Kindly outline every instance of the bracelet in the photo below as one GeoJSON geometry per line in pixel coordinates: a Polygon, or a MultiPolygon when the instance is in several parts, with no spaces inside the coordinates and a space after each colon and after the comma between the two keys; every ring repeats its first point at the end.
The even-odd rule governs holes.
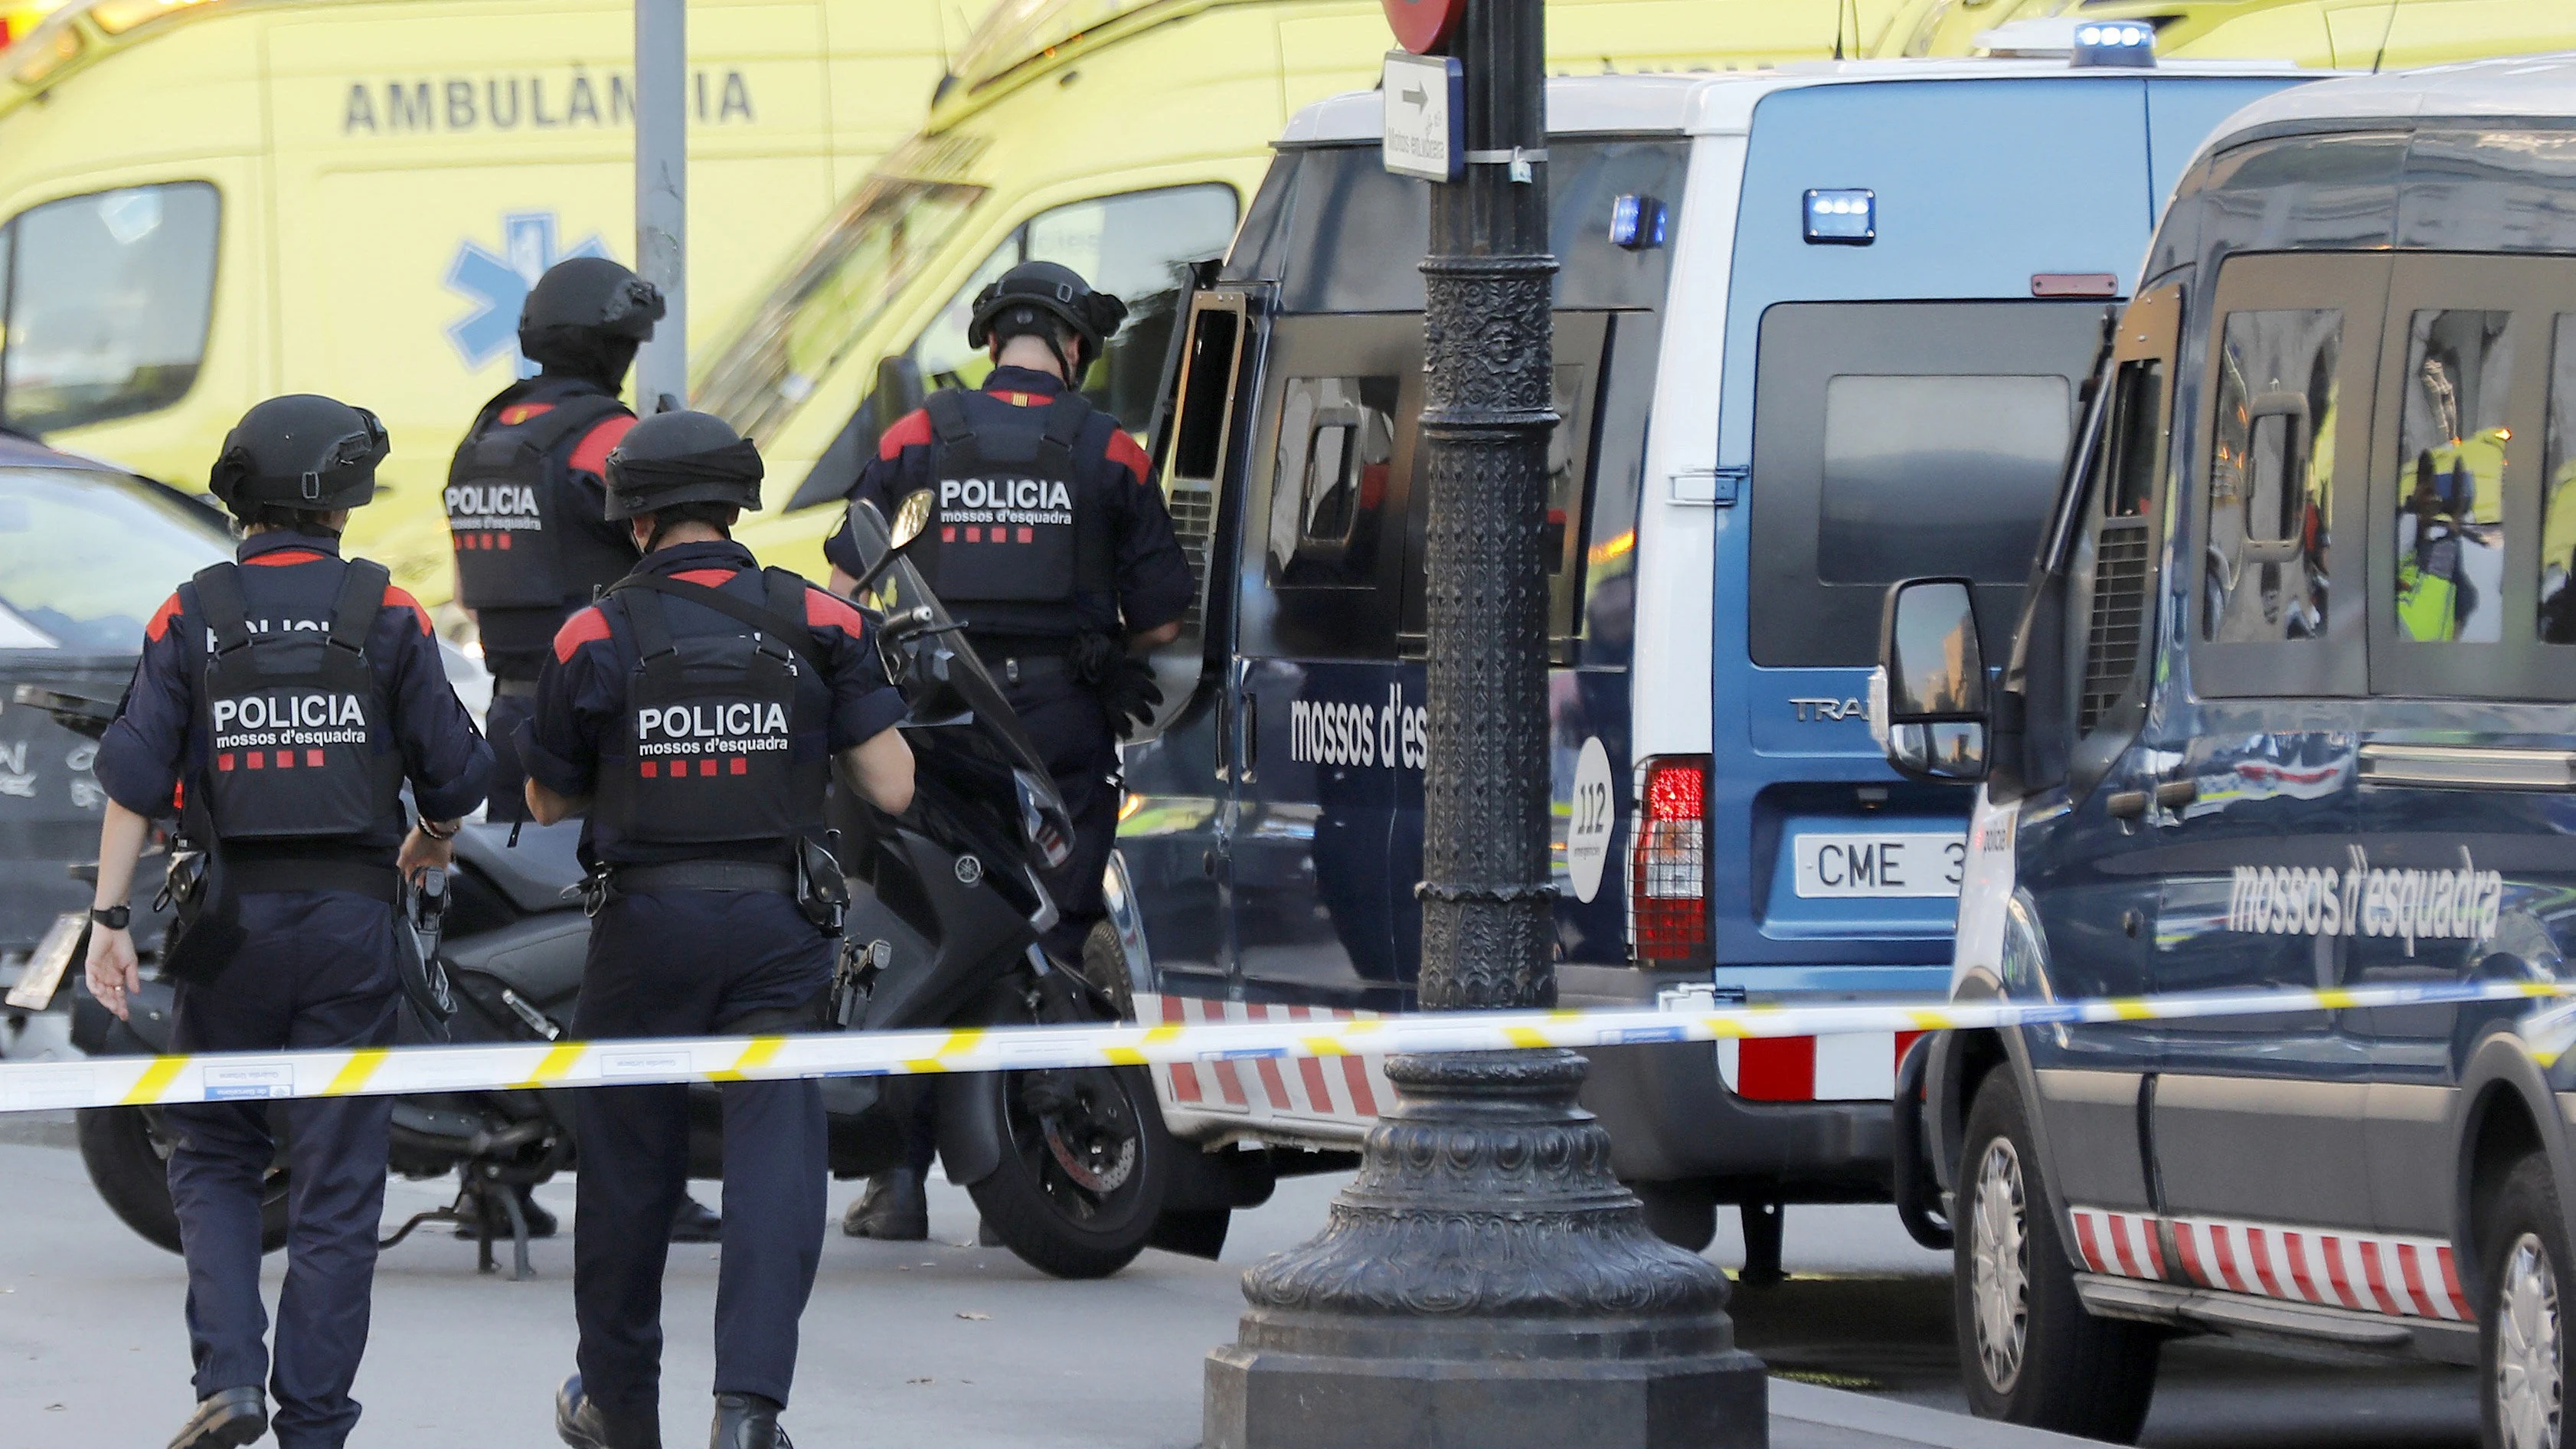
{"type": "Polygon", "coordinates": [[[424,816],[419,823],[420,831],[431,840],[444,843],[453,840],[461,827],[452,828],[443,832],[424,816]]]}

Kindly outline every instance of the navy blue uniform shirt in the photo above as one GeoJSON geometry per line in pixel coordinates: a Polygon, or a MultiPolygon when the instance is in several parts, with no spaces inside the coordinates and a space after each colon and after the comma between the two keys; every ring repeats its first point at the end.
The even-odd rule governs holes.
{"type": "MultiPolygon", "coordinates": [[[[168,816],[181,782],[202,777],[210,757],[198,700],[210,641],[193,584],[184,582],[150,619],[133,683],[95,758],[95,775],[110,798],[146,817],[168,816]]],[[[394,739],[373,741],[375,751],[398,749],[419,810],[434,821],[459,818],[483,803],[491,768],[491,751],[446,677],[428,615],[406,591],[389,585],[363,651],[389,707],[394,739]]],[[[247,617],[253,635],[328,627],[344,571],[336,538],[278,529],[246,538],[236,548],[247,617]]],[[[408,825],[396,812],[351,846],[389,866],[408,825]]]]}
{"type": "MultiPolygon", "coordinates": [[[[1164,500],[1150,484],[1151,463],[1142,447],[1107,412],[1094,412],[1074,450],[1077,479],[1085,497],[1105,500],[1111,510],[1111,535],[1114,540],[1114,593],[1083,593],[1076,596],[1073,629],[1119,636],[1155,629],[1182,617],[1192,600],[1193,585],[1187,560],[1175,538],[1164,500]]],[[[915,411],[888,428],[879,442],[879,457],[867,466],[850,497],[870,501],[890,520],[901,497],[935,486],[933,429],[927,411],[915,411]]],[[[987,393],[1026,408],[1044,408],[1064,386],[1056,377],[1041,371],[1009,366],[995,368],[983,386],[987,393]]],[[[843,573],[856,578],[865,571],[846,525],[826,543],[826,556],[843,573]]]]}
{"type": "MultiPolygon", "coordinates": [[[[626,597],[615,593],[565,621],[539,679],[535,716],[517,736],[529,777],[568,799],[590,796],[607,749],[617,744],[631,679],[640,662],[625,621],[626,597]]],[[[851,749],[900,722],[908,707],[889,681],[862,615],[846,601],[809,584],[804,619],[816,647],[827,662],[827,678],[800,669],[796,721],[826,720],[824,738],[800,729],[791,740],[791,753],[801,760],[851,749]]],[[[635,571],[723,589],[756,606],[766,607],[766,583],[749,548],[728,540],[671,545],[645,556],[635,571]]],[[[638,864],[708,857],[721,851],[625,841],[593,815],[584,825],[585,856],[607,862],[638,864]]],[[[742,633],[743,625],[702,605],[669,596],[657,596],[674,637],[742,633]]]]}

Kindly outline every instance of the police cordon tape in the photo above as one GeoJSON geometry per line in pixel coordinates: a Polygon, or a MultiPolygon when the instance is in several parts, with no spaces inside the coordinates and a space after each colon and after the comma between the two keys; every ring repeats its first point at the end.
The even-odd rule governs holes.
{"type": "Polygon", "coordinates": [[[2558,998],[2576,994],[2576,982],[2491,980],[2337,988],[2236,991],[2057,1001],[1897,1002],[1406,1014],[1332,1020],[1072,1025],[460,1046],[91,1058],[75,1063],[0,1063],[0,1112],[256,1099],[1190,1064],[1222,1060],[1518,1050],[2162,1020],[2558,998]]]}

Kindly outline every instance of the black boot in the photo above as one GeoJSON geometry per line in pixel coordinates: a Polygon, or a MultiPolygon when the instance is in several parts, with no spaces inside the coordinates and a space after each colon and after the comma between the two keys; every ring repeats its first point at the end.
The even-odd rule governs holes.
{"type": "Polygon", "coordinates": [[[674,1243],[721,1243],[722,1216],[685,1194],[676,1212],[671,1237],[674,1243]]]}
{"type": "Polygon", "coordinates": [[[887,1241],[922,1241],[928,1237],[926,1190],[920,1174],[908,1168],[899,1168],[872,1175],[862,1199],[849,1208],[841,1224],[845,1235],[887,1241]]]}
{"type": "Polygon", "coordinates": [[[569,1376],[559,1389],[555,1405],[555,1425],[559,1438],[572,1449],[661,1449],[657,1418],[626,1424],[615,1424],[585,1395],[580,1374],[569,1376]]]}
{"type": "Polygon", "coordinates": [[[725,1393],[717,1396],[709,1449],[794,1449],[789,1438],[777,1421],[784,1406],[759,1394],[725,1393]]]}
{"type": "Polygon", "coordinates": [[[171,1442],[170,1449],[235,1449],[252,1444],[265,1434],[269,1422],[262,1389],[254,1386],[225,1389],[206,1397],[171,1442]]]}

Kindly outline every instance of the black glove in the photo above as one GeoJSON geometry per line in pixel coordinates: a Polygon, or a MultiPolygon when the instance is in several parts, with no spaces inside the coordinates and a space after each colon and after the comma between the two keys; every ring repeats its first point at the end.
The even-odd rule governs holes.
{"type": "Polygon", "coordinates": [[[1122,652],[1115,641],[1106,634],[1094,631],[1086,631],[1075,635],[1065,657],[1074,678],[1087,687],[1104,692],[1110,687],[1122,652]]]}
{"type": "Polygon", "coordinates": [[[1100,689],[1101,696],[1122,738],[1132,738],[1139,728],[1151,723],[1164,698],[1147,659],[1130,654],[1121,654],[1110,677],[1100,689]]]}

